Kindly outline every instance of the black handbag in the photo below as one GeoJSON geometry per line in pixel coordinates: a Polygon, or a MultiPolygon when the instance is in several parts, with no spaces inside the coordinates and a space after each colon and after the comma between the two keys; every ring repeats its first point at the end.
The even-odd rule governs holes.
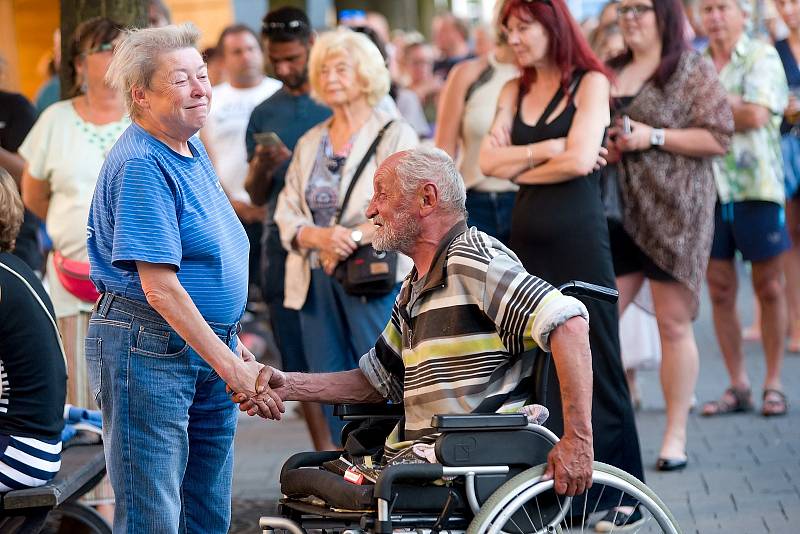
{"type": "MultiPolygon", "coordinates": [[[[376,251],[371,244],[361,246],[346,259],[338,264],[334,272],[334,277],[343,287],[346,293],[353,296],[368,297],[379,297],[390,293],[395,286],[398,258],[398,254],[393,251],[376,251]]],[[[364,156],[356,170],[333,220],[334,227],[338,223],[356,184],[368,162],[373,157],[384,134],[393,121],[389,121],[379,132],[364,156]]]]}

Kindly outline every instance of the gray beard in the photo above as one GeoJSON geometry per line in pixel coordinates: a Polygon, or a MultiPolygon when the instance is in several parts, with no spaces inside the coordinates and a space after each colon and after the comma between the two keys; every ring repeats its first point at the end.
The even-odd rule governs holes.
{"type": "Polygon", "coordinates": [[[399,213],[394,221],[391,225],[384,222],[383,226],[377,228],[372,243],[374,249],[380,251],[397,251],[409,255],[421,231],[420,225],[410,214],[404,213],[399,213]]]}

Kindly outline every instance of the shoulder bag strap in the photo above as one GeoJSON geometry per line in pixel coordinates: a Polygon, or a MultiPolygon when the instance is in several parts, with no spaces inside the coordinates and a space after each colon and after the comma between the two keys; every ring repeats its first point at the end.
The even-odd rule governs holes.
{"type": "Polygon", "coordinates": [[[67,371],[69,370],[68,364],[60,332],[55,319],[36,291],[24,277],[11,268],[0,262],[0,268],[1,268],[9,272],[20,280],[24,284],[34,297],[44,311],[54,328],[57,340],[67,371]]]}
{"type": "Polygon", "coordinates": [[[333,220],[332,226],[338,224],[342,214],[345,209],[354,188],[359,178],[369,161],[375,153],[383,136],[389,127],[394,121],[390,119],[378,133],[376,137],[359,164],[351,180],[347,190],[333,220]]]}

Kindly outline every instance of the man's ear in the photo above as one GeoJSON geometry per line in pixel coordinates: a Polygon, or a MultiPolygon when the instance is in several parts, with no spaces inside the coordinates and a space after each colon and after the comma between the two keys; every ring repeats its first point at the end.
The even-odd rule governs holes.
{"type": "Polygon", "coordinates": [[[429,182],[422,186],[419,198],[420,206],[420,212],[422,216],[426,216],[433,212],[438,204],[438,191],[435,184],[429,182]]]}

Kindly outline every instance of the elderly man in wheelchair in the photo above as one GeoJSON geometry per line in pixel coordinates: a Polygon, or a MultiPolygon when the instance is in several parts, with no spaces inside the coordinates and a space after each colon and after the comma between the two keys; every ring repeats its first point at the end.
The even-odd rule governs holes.
{"type": "Polygon", "coordinates": [[[585,306],[566,292],[593,298],[615,299],[616,291],[576,282],[561,291],[525,271],[513,252],[495,239],[466,225],[464,183],[451,159],[439,149],[417,148],[388,157],[374,175],[374,195],[366,211],[377,227],[371,244],[378,250],[402,252],[413,260],[414,268],[403,284],[389,321],[374,347],[361,358],[358,370],[324,374],[284,373],[266,366],[259,377],[254,398],[233,395],[242,412],[280,420],[284,400],[360,404],[338,407],[339,414],[353,421],[344,429],[345,452],[301,453],[287,460],[281,474],[281,517],[262,517],[261,526],[266,533],[279,528],[297,534],[310,529],[391,532],[395,530],[497,532],[558,532],[574,527],[584,528],[592,514],[620,505],[632,505],[647,512],[633,523],[615,521],[601,531],[628,531],[644,527],[678,533],[677,525],[665,506],[644,484],[622,471],[593,461],[591,414],[592,371],[588,337],[589,319],[585,306]],[[547,409],[537,405],[549,360],[551,352],[561,387],[564,433],[560,440],[542,425],[547,409]]]}

